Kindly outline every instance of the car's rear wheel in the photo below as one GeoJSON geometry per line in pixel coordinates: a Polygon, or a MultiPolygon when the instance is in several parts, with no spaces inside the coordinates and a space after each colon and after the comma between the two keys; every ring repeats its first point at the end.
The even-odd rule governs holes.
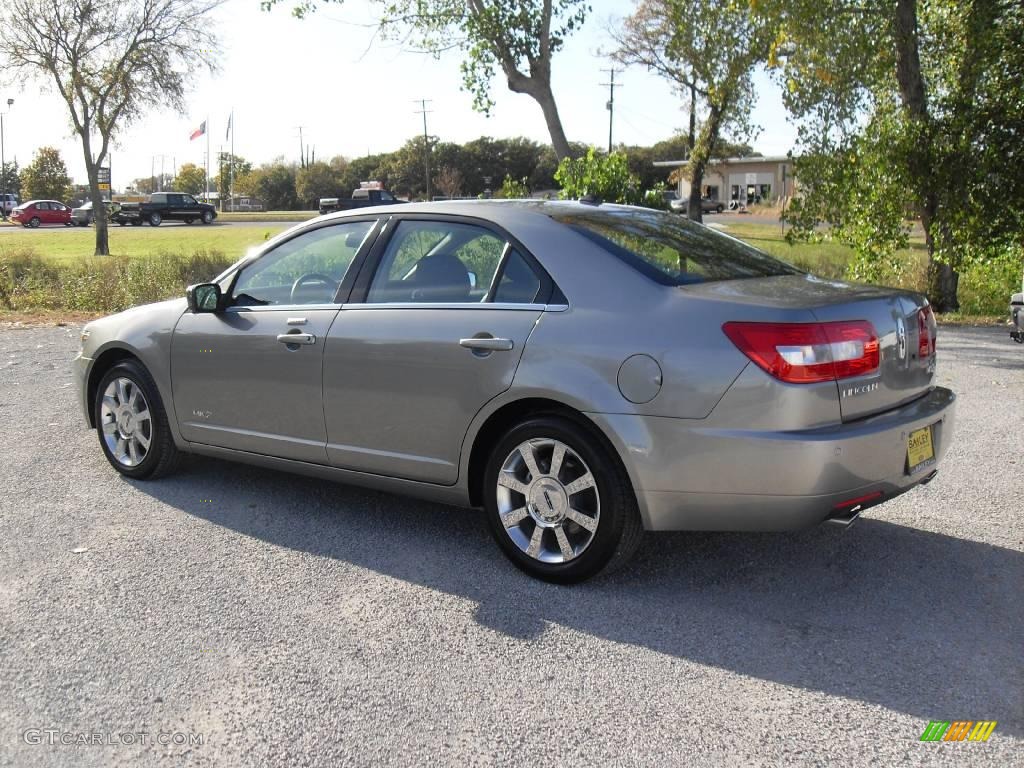
{"type": "Polygon", "coordinates": [[[161,213],[154,212],[149,215],[148,220],[150,225],[154,227],[160,226],[162,219],[161,213]]]}
{"type": "Polygon", "coordinates": [[[179,464],[180,454],[173,441],[166,413],[153,379],[142,365],[134,361],[124,361],[114,366],[104,375],[96,389],[94,408],[94,417],[101,447],[107,459],[119,473],[135,479],[156,478],[172,471],[179,464]]]}
{"type": "Polygon", "coordinates": [[[594,434],[572,420],[559,416],[537,416],[509,430],[494,448],[486,469],[484,501],[489,525],[498,544],[513,563],[529,574],[548,581],[567,583],[582,581],[607,568],[626,563],[640,542],[642,528],[634,492],[622,466],[594,434]]]}
{"type": "Polygon", "coordinates": [[[202,222],[204,225],[208,225],[212,223],[214,217],[212,211],[204,211],[202,215],[202,222]]]}
{"type": "Polygon", "coordinates": [[[32,217],[27,225],[32,228],[38,228],[40,225],[40,219],[37,217],[32,217]]]}

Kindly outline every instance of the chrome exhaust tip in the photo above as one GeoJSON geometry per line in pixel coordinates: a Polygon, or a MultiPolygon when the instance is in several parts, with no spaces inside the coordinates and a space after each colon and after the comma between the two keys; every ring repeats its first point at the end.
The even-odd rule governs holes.
{"type": "Polygon", "coordinates": [[[862,506],[859,505],[851,509],[835,513],[827,518],[825,522],[845,529],[853,525],[859,518],[863,510],[862,506]]]}

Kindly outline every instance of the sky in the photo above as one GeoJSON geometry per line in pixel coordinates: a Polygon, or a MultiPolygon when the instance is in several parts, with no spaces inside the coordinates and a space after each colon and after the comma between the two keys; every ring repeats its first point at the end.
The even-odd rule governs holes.
{"type": "MultiPolygon", "coordinates": [[[[489,117],[473,111],[471,95],[461,90],[460,55],[452,51],[439,59],[374,40],[372,6],[365,0],[348,0],[342,5],[326,5],[304,21],[293,18],[287,3],[269,12],[260,11],[259,0],[228,0],[215,14],[221,40],[219,73],[199,75],[187,99],[187,114],[156,110],[121,133],[112,152],[111,169],[115,190],[154,172],[171,172],[186,161],[204,165],[206,138],[189,141],[189,134],[206,119],[211,153],[231,148],[225,138],[228,116],[234,110],[235,153],[257,164],[279,157],[299,161],[299,128],[320,159],[340,154],[349,157],[394,150],[423,130],[418,99],[429,99],[428,132],[443,141],[465,142],[483,135],[497,137],[523,136],[549,144],[549,138],[539,106],[527,96],[509,92],[501,76],[494,79],[492,95],[496,104],[489,117]]],[[[593,12],[582,29],[569,39],[553,60],[553,89],[566,133],[569,139],[606,147],[608,130],[606,72],[612,42],[606,30],[629,13],[634,4],[626,0],[592,0],[593,12]]],[[[16,101],[4,118],[6,157],[27,165],[38,146],[58,146],[76,183],[86,181],[81,147],[71,131],[66,105],[36,83],[0,84],[0,109],[10,97],[16,101]]],[[[688,124],[683,101],[664,80],[635,66],[616,75],[614,130],[614,143],[647,145],[669,137],[688,124]]],[[[750,142],[765,155],[783,154],[792,148],[796,133],[782,106],[780,88],[763,72],[754,77],[758,95],[753,121],[763,129],[750,142]]]]}

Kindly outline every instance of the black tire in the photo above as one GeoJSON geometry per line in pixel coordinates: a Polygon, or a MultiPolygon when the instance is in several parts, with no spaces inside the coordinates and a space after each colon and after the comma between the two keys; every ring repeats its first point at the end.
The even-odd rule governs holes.
{"type": "Polygon", "coordinates": [[[141,226],[142,226],[143,222],[139,219],[137,219],[131,221],[131,225],[136,227],[141,226]]]}
{"type": "Polygon", "coordinates": [[[214,216],[212,212],[208,211],[204,211],[201,218],[203,224],[208,225],[212,223],[214,216]]]}
{"type": "Polygon", "coordinates": [[[485,470],[484,487],[485,514],[493,536],[505,555],[519,568],[530,575],[543,580],[558,583],[576,583],[587,579],[602,571],[610,572],[629,561],[639,545],[643,531],[635,494],[625,470],[600,435],[590,428],[561,415],[538,415],[510,429],[495,445],[485,470]],[[562,442],[582,458],[595,478],[600,501],[600,514],[597,529],[588,546],[571,561],[560,563],[546,563],[529,556],[516,545],[506,531],[498,512],[497,481],[505,459],[521,444],[533,438],[550,438],[562,442]]]}
{"type": "Polygon", "coordinates": [[[188,217],[184,219],[184,224],[189,225],[193,224],[194,220],[193,218],[189,217],[188,217]]]}
{"type": "Polygon", "coordinates": [[[154,227],[158,227],[162,222],[162,217],[160,213],[156,212],[153,212],[149,215],[148,220],[149,224],[154,227]]]}
{"type": "Polygon", "coordinates": [[[40,220],[38,217],[34,217],[29,221],[28,226],[32,228],[38,228],[40,225],[40,220]]]}
{"type": "Polygon", "coordinates": [[[717,213],[721,214],[724,210],[724,206],[722,204],[718,204],[715,209],[717,213]]]}
{"type": "Polygon", "coordinates": [[[97,387],[93,404],[93,411],[97,434],[101,448],[109,463],[121,474],[134,479],[155,479],[173,472],[179,465],[182,454],[175,446],[164,407],[155,383],[146,368],[134,360],[126,360],[114,366],[104,374],[97,387]],[[119,462],[112,454],[104,437],[101,409],[104,393],[110,383],[118,378],[125,378],[140,389],[146,400],[150,414],[150,446],[143,460],[135,466],[127,466],[119,462]]]}

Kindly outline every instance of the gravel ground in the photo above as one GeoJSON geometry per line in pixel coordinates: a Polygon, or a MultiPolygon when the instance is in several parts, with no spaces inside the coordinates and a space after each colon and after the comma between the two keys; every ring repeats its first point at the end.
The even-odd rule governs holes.
{"type": "Polygon", "coordinates": [[[420,765],[424,764],[795,765],[1024,765],[1024,532],[1021,523],[1024,416],[1024,352],[1000,329],[942,328],[940,381],[960,393],[959,426],[952,449],[935,482],[869,512],[850,530],[823,528],[792,534],[679,534],[648,536],[635,563],[615,575],[570,588],[533,582],[503,560],[475,513],[211,460],[195,460],[174,477],[152,483],[127,482],[112,471],[79,418],[69,366],[77,345],[77,327],[0,331],[0,765],[420,765]],[[919,736],[930,719],[994,719],[1000,722],[988,743],[921,744],[919,736]],[[29,729],[107,735],[103,744],[32,744],[29,729]],[[203,744],[157,745],[157,734],[201,734],[203,744]]]}

